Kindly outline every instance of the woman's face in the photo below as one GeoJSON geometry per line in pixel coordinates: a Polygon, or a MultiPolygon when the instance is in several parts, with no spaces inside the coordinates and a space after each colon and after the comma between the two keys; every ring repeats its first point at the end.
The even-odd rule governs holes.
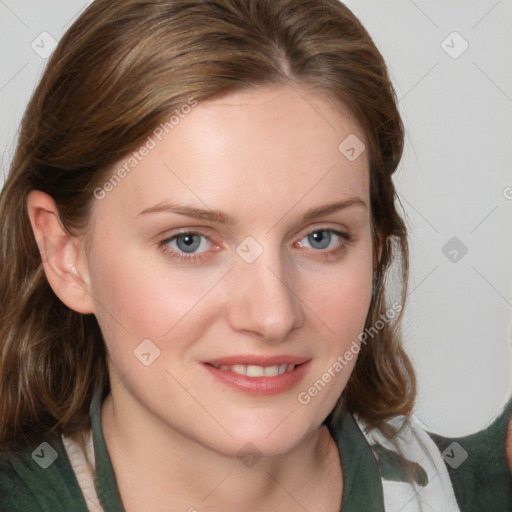
{"type": "Polygon", "coordinates": [[[123,178],[94,200],[87,261],[95,312],[108,347],[113,403],[133,412],[133,423],[168,430],[222,453],[234,455],[249,442],[265,455],[285,453],[321,424],[333,407],[346,384],[356,360],[343,358],[363,329],[371,297],[373,257],[369,201],[369,172],[366,152],[361,152],[364,135],[355,121],[330,101],[301,89],[285,86],[245,91],[183,109],[179,122],[160,130],[137,156],[130,155],[111,169],[123,178]],[[132,157],[129,173],[117,172],[132,157]]]}

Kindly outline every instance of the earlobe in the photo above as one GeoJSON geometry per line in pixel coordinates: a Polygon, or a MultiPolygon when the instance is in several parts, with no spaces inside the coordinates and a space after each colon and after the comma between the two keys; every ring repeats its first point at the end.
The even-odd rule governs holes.
{"type": "Polygon", "coordinates": [[[86,262],[84,243],[80,238],[70,235],[61,223],[58,210],[53,199],[48,195],[38,190],[34,190],[29,193],[27,200],[27,209],[35,239],[39,248],[45,273],[49,283],[55,293],[63,303],[73,310],[83,314],[94,313],[94,303],[90,291],[90,283],[87,265],[80,262],[86,262]]]}

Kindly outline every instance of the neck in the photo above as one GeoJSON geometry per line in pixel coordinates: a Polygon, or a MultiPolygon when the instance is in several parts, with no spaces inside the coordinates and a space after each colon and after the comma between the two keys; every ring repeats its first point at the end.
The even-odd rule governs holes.
{"type": "MultiPolygon", "coordinates": [[[[116,397],[109,395],[102,405],[102,428],[126,512],[137,512],[146,510],[171,512],[175,510],[186,511],[203,510],[242,510],[254,512],[262,510],[319,510],[319,491],[322,482],[332,481],[337,492],[328,500],[337,503],[337,511],[341,502],[341,469],[337,449],[325,426],[311,432],[286,454],[252,459],[228,456],[192,440],[154,418],[133,400],[129,406],[117,407],[116,397]]],[[[326,503],[325,510],[333,510],[326,503]]]]}

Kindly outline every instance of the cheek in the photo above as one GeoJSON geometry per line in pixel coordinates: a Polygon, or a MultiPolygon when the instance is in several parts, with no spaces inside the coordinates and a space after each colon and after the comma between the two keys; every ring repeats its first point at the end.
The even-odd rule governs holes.
{"type": "Polygon", "coordinates": [[[91,284],[93,293],[98,303],[98,307],[96,315],[105,324],[117,324],[117,328],[134,335],[138,332],[144,331],[146,327],[153,324],[154,318],[160,312],[156,306],[159,302],[159,290],[155,289],[154,282],[151,278],[151,270],[144,265],[142,261],[138,261],[124,253],[122,258],[115,258],[107,251],[98,251],[94,258],[94,265],[91,275],[91,284]]]}
{"type": "Polygon", "coordinates": [[[317,317],[313,331],[317,344],[322,345],[321,356],[313,370],[312,377],[296,398],[300,404],[306,406],[311,403],[316,409],[315,418],[324,417],[332,410],[349,380],[358,358],[360,344],[359,337],[363,331],[371,300],[373,270],[371,253],[371,241],[366,244],[362,244],[355,250],[334,270],[323,276],[321,281],[317,278],[315,287],[312,276],[309,289],[308,304],[314,305],[312,309],[317,317]]]}
{"type": "Polygon", "coordinates": [[[356,337],[363,328],[371,301],[373,270],[372,261],[371,242],[369,240],[352,251],[347,253],[347,257],[341,263],[322,275],[312,275],[308,276],[303,288],[308,296],[307,303],[311,304],[311,308],[329,328],[336,335],[335,339],[346,342],[347,338],[356,337]]]}
{"type": "MultiPolygon", "coordinates": [[[[195,322],[192,326],[187,320],[190,314],[202,300],[222,274],[219,270],[206,272],[198,271],[193,272],[189,269],[177,269],[165,261],[165,256],[157,256],[153,253],[146,256],[139,250],[124,251],[121,258],[115,257],[114,242],[107,248],[99,247],[93,256],[91,270],[91,283],[93,294],[97,304],[96,316],[112,356],[119,358],[131,353],[145,339],[149,339],[162,349],[169,344],[164,341],[181,329],[182,324],[186,323],[192,338],[210,319],[211,314],[203,315],[202,322],[195,322]]],[[[178,351],[181,343],[187,343],[185,338],[173,339],[173,350],[178,351]]]]}

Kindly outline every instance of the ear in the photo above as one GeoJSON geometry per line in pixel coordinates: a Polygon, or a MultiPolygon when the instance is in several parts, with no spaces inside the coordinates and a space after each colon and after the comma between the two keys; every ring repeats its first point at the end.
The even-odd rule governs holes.
{"type": "Polygon", "coordinates": [[[86,314],[95,313],[94,301],[90,292],[90,281],[86,257],[84,240],[78,237],[71,236],[61,223],[58,211],[54,201],[49,195],[37,190],[33,190],[29,194],[27,200],[28,213],[34,235],[40,250],[44,269],[48,282],[59,299],[70,308],[79,313],[86,314]]]}

